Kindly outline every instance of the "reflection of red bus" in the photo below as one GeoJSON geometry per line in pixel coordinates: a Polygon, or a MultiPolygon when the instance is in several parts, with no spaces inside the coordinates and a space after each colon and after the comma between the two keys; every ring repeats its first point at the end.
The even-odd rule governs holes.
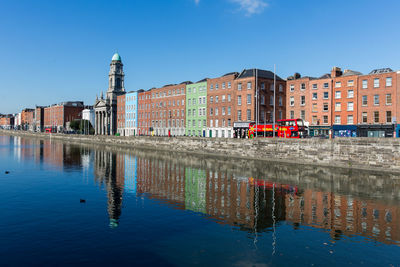
{"type": "Polygon", "coordinates": [[[287,193],[292,193],[297,194],[298,190],[297,186],[293,186],[284,184],[276,183],[264,180],[252,178],[249,178],[249,182],[252,186],[253,185],[261,187],[264,187],[268,189],[274,189],[278,192],[287,193]]]}
{"type": "Polygon", "coordinates": [[[54,133],[57,132],[53,129],[49,127],[48,127],[46,128],[45,129],[45,133],[54,133]]]}

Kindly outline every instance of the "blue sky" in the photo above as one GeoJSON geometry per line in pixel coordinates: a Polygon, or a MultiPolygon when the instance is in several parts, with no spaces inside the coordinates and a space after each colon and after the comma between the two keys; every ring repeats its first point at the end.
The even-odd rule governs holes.
{"type": "Polygon", "coordinates": [[[338,66],[367,73],[374,68],[389,67],[395,70],[400,70],[400,56],[399,51],[400,1],[341,0],[333,1],[293,0],[140,0],[112,1],[92,0],[56,0],[48,1],[34,0],[0,0],[0,49],[2,57],[0,68],[0,113],[13,113],[25,108],[71,100],[82,100],[92,105],[97,94],[107,89],[107,78],[110,60],[115,51],[119,51],[126,73],[125,86],[127,90],[145,89],[188,80],[197,81],[205,77],[215,77],[233,71],[240,71],[245,68],[273,69],[273,65],[277,64],[277,74],[284,78],[296,72],[306,75],[317,76],[330,71],[332,66],[338,66]]]}

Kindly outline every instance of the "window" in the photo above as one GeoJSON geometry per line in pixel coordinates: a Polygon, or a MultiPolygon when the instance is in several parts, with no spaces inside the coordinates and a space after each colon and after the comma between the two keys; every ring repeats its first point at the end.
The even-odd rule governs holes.
{"type": "Polygon", "coordinates": [[[290,92],[294,92],[294,85],[292,83],[290,86],[290,92]]]}
{"type": "Polygon", "coordinates": [[[348,90],[347,94],[347,98],[353,98],[354,96],[354,90],[348,90]]]}
{"type": "Polygon", "coordinates": [[[317,104],[315,103],[313,104],[312,105],[312,112],[317,112],[317,104]]]}
{"type": "Polygon", "coordinates": [[[325,89],[329,88],[329,83],[324,83],[323,88],[325,89]]]}
{"type": "Polygon", "coordinates": [[[213,97],[211,95],[210,99],[210,103],[213,103],[213,97]]]}
{"type": "Polygon", "coordinates": [[[306,88],[306,87],[305,83],[302,83],[301,86],[301,90],[305,90],[306,88]]]}
{"type": "Polygon", "coordinates": [[[317,89],[318,89],[318,88],[317,84],[313,84],[312,87],[312,89],[315,89],[313,90],[317,89]]]}
{"type": "Polygon", "coordinates": [[[213,90],[213,84],[210,84],[210,90],[213,90]]]}
{"type": "Polygon", "coordinates": [[[379,83],[379,78],[375,78],[374,81],[374,88],[379,88],[380,84],[379,83]]]}
{"type": "Polygon", "coordinates": [[[238,121],[241,121],[242,119],[241,110],[238,110],[238,114],[237,112],[238,116],[238,121]]]}
{"type": "Polygon", "coordinates": [[[301,119],[305,120],[305,110],[301,110],[301,114],[299,115],[301,115],[301,119]]]}
{"type": "Polygon", "coordinates": [[[241,91],[242,89],[242,84],[240,83],[238,83],[238,90],[241,91]]]}
{"type": "Polygon", "coordinates": [[[324,116],[323,117],[323,122],[324,124],[328,124],[328,116],[326,115],[324,116]]]}
{"type": "Polygon", "coordinates": [[[218,102],[219,97],[217,96],[215,96],[215,103],[219,103],[218,102]]]}
{"type": "Polygon", "coordinates": [[[294,102],[295,104],[294,100],[294,96],[291,96],[290,99],[290,106],[294,106],[294,102]]]}
{"type": "Polygon", "coordinates": [[[261,104],[264,105],[265,105],[265,96],[263,95],[261,95],[261,104]]]}
{"type": "Polygon", "coordinates": [[[362,123],[367,123],[367,112],[362,112],[362,123]]]}
{"type": "Polygon", "coordinates": [[[222,95],[222,101],[224,104],[226,96],[224,95],[222,95]]]}
{"type": "Polygon", "coordinates": [[[312,98],[313,100],[317,100],[318,96],[317,98],[317,93],[313,93],[312,98]]]}
{"type": "Polygon", "coordinates": [[[274,104],[274,97],[272,94],[270,97],[270,105],[273,106],[274,104]]]}
{"type": "Polygon", "coordinates": [[[283,104],[282,96],[279,96],[278,98],[278,102],[279,106],[282,106],[283,104]]]}
{"type": "Polygon", "coordinates": [[[248,90],[252,88],[252,83],[250,82],[247,83],[247,88],[248,90]]]}
{"type": "Polygon", "coordinates": [[[304,106],[306,102],[305,100],[305,96],[301,96],[300,99],[301,106],[304,106]]]}
{"type": "Polygon", "coordinates": [[[228,94],[228,102],[231,102],[231,96],[232,95],[228,94]]]}
{"type": "Polygon", "coordinates": [[[312,123],[313,125],[317,124],[317,116],[312,116],[312,123]]]}
{"type": "Polygon", "coordinates": [[[270,84],[270,91],[274,91],[274,84],[270,84]]]}
{"type": "Polygon", "coordinates": [[[222,107],[222,115],[223,115],[227,114],[225,112],[226,108],[224,107],[222,107]]]}
{"type": "Polygon", "coordinates": [[[374,105],[379,105],[379,95],[374,95],[374,105]]]}
{"type": "Polygon", "coordinates": [[[353,102],[348,102],[347,105],[347,111],[353,111],[354,110],[354,106],[353,102]]]}
{"type": "Polygon", "coordinates": [[[216,85],[215,83],[215,90],[218,90],[219,88],[218,82],[216,85]]]}
{"type": "Polygon", "coordinates": [[[228,82],[228,88],[231,88],[231,82],[228,82]]]}
{"type": "Polygon", "coordinates": [[[335,82],[335,88],[340,88],[341,86],[341,82],[335,82]]]}
{"type": "Polygon", "coordinates": [[[294,111],[290,111],[290,119],[294,119],[294,111]]]}
{"type": "Polygon", "coordinates": [[[226,115],[231,115],[231,107],[229,105],[227,112],[228,114],[226,115]]]}
{"type": "Polygon", "coordinates": [[[249,109],[247,109],[247,120],[250,121],[251,119],[251,110],[249,109]]]}
{"type": "Polygon", "coordinates": [[[265,90],[265,83],[263,81],[261,84],[261,89],[264,90],[265,90]]]}
{"type": "Polygon", "coordinates": [[[210,108],[210,116],[214,115],[213,114],[213,108],[210,108]]]}
{"type": "Polygon", "coordinates": [[[348,80],[347,82],[347,86],[354,86],[354,80],[348,80]]]}
{"type": "Polygon", "coordinates": [[[392,115],[391,111],[386,111],[386,122],[388,123],[392,123],[392,115]]]}
{"type": "Polygon", "coordinates": [[[329,92],[324,92],[323,94],[323,98],[326,99],[330,98],[329,97],[329,92]]]}
{"type": "Polygon", "coordinates": [[[367,106],[368,102],[367,95],[363,95],[362,98],[362,106],[367,106]]]}
{"type": "Polygon", "coordinates": [[[386,105],[392,105],[392,98],[391,94],[386,94],[386,105]]]}
{"type": "Polygon", "coordinates": [[[374,111],[374,121],[375,123],[379,123],[379,111],[374,111]]]}
{"type": "Polygon", "coordinates": [[[281,84],[279,84],[279,92],[283,92],[283,85],[281,84]]]}
{"type": "Polygon", "coordinates": [[[348,115],[347,118],[347,124],[353,124],[353,115],[348,115]]]}
{"type": "Polygon", "coordinates": [[[218,108],[216,106],[215,111],[215,115],[218,116],[218,108]]]}
{"type": "Polygon", "coordinates": [[[335,94],[335,99],[340,99],[341,97],[341,91],[336,91],[335,94]]]}
{"type": "Polygon", "coordinates": [[[386,87],[388,87],[392,86],[392,78],[391,77],[387,77],[386,80],[386,87]]]}
{"type": "Polygon", "coordinates": [[[362,89],[367,89],[368,87],[368,81],[366,80],[362,80],[362,89]]]}
{"type": "Polygon", "coordinates": [[[222,89],[225,89],[225,82],[223,82],[222,85],[222,89]]]}
{"type": "Polygon", "coordinates": [[[240,106],[242,102],[241,100],[241,96],[239,94],[238,99],[238,105],[240,106]]]}
{"type": "Polygon", "coordinates": [[[341,111],[341,103],[339,102],[340,103],[335,103],[335,111],[341,111]]]}
{"type": "Polygon", "coordinates": [[[341,122],[341,116],[340,115],[336,115],[335,118],[335,124],[340,124],[341,122]]]}
{"type": "Polygon", "coordinates": [[[329,110],[329,105],[326,103],[324,103],[323,106],[323,111],[326,112],[329,110]]]}

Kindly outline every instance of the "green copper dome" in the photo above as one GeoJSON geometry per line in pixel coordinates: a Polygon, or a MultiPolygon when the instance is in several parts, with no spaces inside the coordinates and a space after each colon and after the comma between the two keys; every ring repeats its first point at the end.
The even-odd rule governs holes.
{"type": "Polygon", "coordinates": [[[112,58],[112,61],[121,61],[121,58],[119,54],[117,53],[115,53],[112,58]]]}

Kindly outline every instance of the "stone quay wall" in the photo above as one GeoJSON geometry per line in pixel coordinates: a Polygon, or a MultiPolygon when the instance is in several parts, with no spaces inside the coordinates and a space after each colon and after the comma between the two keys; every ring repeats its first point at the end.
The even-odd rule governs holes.
{"type": "Polygon", "coordinates": [[[107,146],[116,146],[132,148],[139,148],[189,153],[246,159],[251,159],[298,164],[315,165],[359,169],[392,172],[400,172],[400,139],[390,138],[336,138],[331,140],[314,138],[306,139],[282,139],[278,138],[238,139],[212,138],[186,137],[148,137],[144,136],[136,137],[93,136],[35,133],[29,132],[0,130],[0,135],[11,135],[41,138],[50,138],[79,144],[83,143],[107,146]]]}

